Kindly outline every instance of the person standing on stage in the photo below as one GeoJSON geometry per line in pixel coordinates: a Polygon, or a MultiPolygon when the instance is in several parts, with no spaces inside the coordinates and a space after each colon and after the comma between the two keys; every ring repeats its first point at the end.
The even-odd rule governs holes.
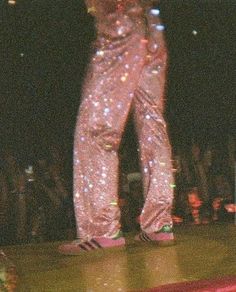
{"type": "Polygon", "coordinates": [[[145,202],[140,218],[141,233],[137,235],[135,239],[141,241],[151,241],[161,244],[173,243],[174,239],[171,215],[174,182],[173,181],[171,159],[171,149],[163,116],[164,104],[164,91],[166,75],[167,52],[163,34],[164,27],[159,17],[160,11],[152,1],[130,0],[87,0],[88,12],[95,16],[97,33],[97,39],[95,43],[96,50],[89,67],[83,89],[83,97],[78,116],[75,133],[74,148],[74,204],[78,238],[73,242],[59,246],[59,252],[66,254],[78,254],[82,251],[125,245],[125,240],[120,229],[120,211],[118,205],[118,150],[129,112],[133,109],[140,147],[140,158],[142,169],[145,202]]]}

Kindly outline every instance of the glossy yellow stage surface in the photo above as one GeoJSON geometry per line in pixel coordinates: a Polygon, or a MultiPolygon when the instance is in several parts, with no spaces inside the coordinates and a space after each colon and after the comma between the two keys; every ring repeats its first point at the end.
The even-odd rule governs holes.
{"type": "Polygon", "coordinates": [[[167,247],[160,247],[149,244],[134,244],[132,234],[127,235],[128,243],[127,247],[122,249],[113,249],[96,251],[89,253],[84,253],[78,256],[66,256],[60,255],[57,251],[57,247],[60,243],[50,243],[4,247],[3,250],[16,265],[19,277],[17,292],[18,291],[26,292],[49,291],[55,292],[60,291],[79,291],[83,292],[104,291],[136,291],[147,288],[156,287],[166,284],[203,279],[219,278],[228,275],[236,275],[236,226],[232,224],[221,224],[217,225],[195,226],[179,226],[175,228],[175,233],[177,242],[175,246],[167,247]]]}

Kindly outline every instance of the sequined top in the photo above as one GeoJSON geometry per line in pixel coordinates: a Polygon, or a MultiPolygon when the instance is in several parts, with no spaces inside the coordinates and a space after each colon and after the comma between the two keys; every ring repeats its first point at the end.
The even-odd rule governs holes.
{"type": "Polygon", "coordinates": [[[87,2],[88,12],[94,16],[95,18],[97,32],[100,37],[102,36],[108,39],[118,38],[127,36],[133,29],[142,31],[143,21],[142,17],[143,13],[143,8],[138,0],[118,1],[120,0],[88,0],[87,2]]]}
{"type": "Polygon", "coordinates": [[[158,38],[162,38],[162,34],[159,34],[158,31],[163,30],[163,26],[159,17],[158,9],[152,9],[154,1],[148,0],[86,0],[89,14],[90,13],[95,17],[97,33],[98,35],[96,47],[100,47],[99,43],[101,39],[112,40],[114,41],[117,38],[121,39],[126,37],[134,31],[143,35],[145,34],[149,40],[149,47],[154,46],[151,44],[155,38],[155,43],[164,43],[158,41],[158,38]],[[154,10],[154,13],[151,11],[154,10]]]}
{"type": "Polygon", "coordinates": [[[88,6],[88,11],[98,18],[102,18],[107,15],[118,11],[121,12],[125,13],[129,12],[136,13],[139,11],[141,12],[140,8],[143,6],[141,2],[145,2],[145,7],[147,4],[153,2],[149,0],[148,1],[134,0],[86,0],[87,8],[88,6]]]}

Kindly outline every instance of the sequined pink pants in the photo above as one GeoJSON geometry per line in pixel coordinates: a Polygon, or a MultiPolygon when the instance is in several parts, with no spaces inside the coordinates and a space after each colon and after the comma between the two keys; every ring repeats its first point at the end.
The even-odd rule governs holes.
{"type": "Polygon", "coordinates": [[[163,118],[163,106],[166,60],[166,51],[162,34],[146,37],[145,24],[139,19],[131,19],[127,16],[113,15],[109,22],[109,27],[104,28],[104,22],[98,28],[98,32],[106,30],[106,34],[102,33],[98,34],[96,45],[96,53],[92,59],[84,85],[82,103],[79,111],[75,133],[74,152],[74,203],[78,237],[87,240],[97,236],[111,237],[120,230],[120,211],[118,205],[118,149],[128,116],[132,105],[135,113],[135,122],[139,139],[140,149],[140,157],[142,168],[145,203],[140,217],[142,230],[148,233],[155,232],[167,224],[172,225],[171,212],[173,194],[172,183],[173,185],[171,158],[171,151],[166,128],[166,124],[163,118]]]}

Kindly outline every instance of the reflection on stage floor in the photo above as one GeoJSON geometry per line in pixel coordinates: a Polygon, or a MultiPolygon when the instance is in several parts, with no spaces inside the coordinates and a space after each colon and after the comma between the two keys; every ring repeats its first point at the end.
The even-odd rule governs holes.
{"type": "Polygon", "coordinates": [[[133,234],[127,234],[128,245],[124,248],[94,251],[89,253],[83,253],[78,256],[65,256],[61,255],[57,252],[58,242],[39,244],[2,247],[3,250],[16,266],[18,275],[18,286],[17,291],[27,292],[58,291],[79,291],[83,292],[104,291],[135,291],[167,284],[204,279],[218,278],[229,275],[236,275],[236,226],[232,224],[214,224],[216,225],[196,226],[190,226],[182,225],[175,228],[176,239],[177,241],[176,245],[169,247],[160,247],[149,244],[138,244],[133,242],[133,234]]]}

